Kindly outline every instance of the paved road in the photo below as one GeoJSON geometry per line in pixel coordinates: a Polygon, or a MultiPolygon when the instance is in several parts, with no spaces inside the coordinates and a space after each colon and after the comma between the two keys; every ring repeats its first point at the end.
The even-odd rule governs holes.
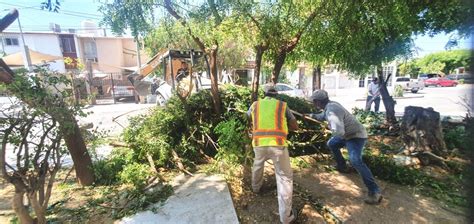
{"type": "MultiPolygon", "coordinates": [[[[120,102],[114,105],[111,100],[111,102],[104,104],[89,106],[85,110],[85,112],[93,112],[86,117],[79,117],[79,124],[93,123],[94,127],[99,127],[100,130],[106,130],[110,131],[110,135],[117,135],[121,133],[122,129],[128,125],[128,119],[133,116],[148,112],[150,108],[152,108],[156,105],[152,104],[136,104],[132,102],[120,102]]],[[[0,108],[2,111],[6,110],[11,107],[12,104],[15,105],[20,101],[16,101],[16,98],[0,97],[0,108]]]]}
{"type": "Polygon", "coordinates": [[[122,131],[124,127],[128,126],[128,118],[141,114],[149,112],[151,108],[156,106],[153,104],[146,104],[124,103],[116,103],[118,104],[98,105],[94,105],[84,111],[93,113],[84,118],[79,118],[80,124],[88,123],[92,123],[101,130],[106,130],[110,131],[110,135],[114,136],[119,135],[122,131]]]}
{"type": "MultiPolygon", "coordinates": [[[[463,98],[470,99],[472,98],[473,85],[459,85],[456,87],[429,87],[422,90],[415,94],[408,92],[403,93],[405,98],[395,99],[397,103],[395,107],[396,113],[402,115],[406,106],[432,107],[436,111],[440,112],[441,115],[448,116],[465,116],[467,109],[462,105],[464,101],[463,98]]],[[[339,102],[347,108],[352,108],[356,107],[361,108],[365,108],[365,90],[357,89],[352,90],[347,90],[338,92],[337,96],[330,96],[331,99],[339,102]]],[[[380,111],[386,111],[381,101],[380,111]]]]}

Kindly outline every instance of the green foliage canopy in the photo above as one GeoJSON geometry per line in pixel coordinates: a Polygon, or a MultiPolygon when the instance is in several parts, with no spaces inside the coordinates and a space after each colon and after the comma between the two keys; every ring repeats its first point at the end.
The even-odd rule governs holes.
{"type": "Polygon", "coordinates": [[[469,70],[469,66],[472,59],[469,50],[449,50],[451,51],[446,51],[429,54],[424,57],[420,59],[416,60],[416,63],[422,73],[437,73],[442,72],[445,74],[449,74],[453,72],[456,68],[463,67],[467,70],[469,70]]]}
{"type": "Polygon", "coordinates": [[[99,11],[103,13],[104,16],[102,22],[103,23],[111,26],[112,32],[120,35],[125,34],[125,30],[128,28],[132,31],[132,36],[137,39],[140,35],[144,36],[151,30],[153,22],[154,16],[154,7],[156,4],[155,0],[114,0],[110,3],[106,2],[99,7],[99,11]]]}

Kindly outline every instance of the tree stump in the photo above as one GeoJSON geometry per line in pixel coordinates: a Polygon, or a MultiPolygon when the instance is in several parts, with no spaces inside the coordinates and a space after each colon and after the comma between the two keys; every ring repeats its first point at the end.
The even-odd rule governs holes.
{"type": "Polygon", "coordinates": [[[405,153],[409,155],[416,155],[421,161],[424,166],[434,162],[445,166],[445,159],[442,157],[447,154],[446,145],[443,138],[442,128],[441,127],[440,114],[431,108],[426,108],[410,106],[406,107],[400,129],[402,141],[403,141],[406,149],[405,153]]]}

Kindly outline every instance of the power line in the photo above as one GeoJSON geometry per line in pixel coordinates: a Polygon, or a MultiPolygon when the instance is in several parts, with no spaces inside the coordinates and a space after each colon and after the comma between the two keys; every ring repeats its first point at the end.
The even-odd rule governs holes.
{"type": "MultiPolygon", "coordinates": [[[[41,9],[41,6],[28,6],[15,4],[7,3],[0,2],[0,4],[10,5],[13,6],[25,8],[31,8],[44,11],[46,12],[50,12],[52,11],[41,9]]],[[[91,16],[97,17],[101,17],[101,15],[97,14],[95,14],[83,12],[68,10],[61,9],[58,13],[64,12],[78,14],[85,14],[91,16]]],[[[57,12],[52,12],[55,13],[57,12]]]]}
{"type": "MultiPolygon", "coordinates": [[[[97,15],[89,14],[89,16],[83,14],[87,14],[89,13],[78,12],[63,10],[58,12],[57,13],[60,14],[61,14],[78,17],[83,18],[98,20],[102,19],[101,16],[97,15]]],[[[40,6],[35,6],[31,7],[27,6],[14,4],[1,2],[0,3],[1,4],[17,7],[29,8],[35,10],[50,13],[56,13],[56,12],[53,12],[46,10],[41,9],[40,6]]]]}

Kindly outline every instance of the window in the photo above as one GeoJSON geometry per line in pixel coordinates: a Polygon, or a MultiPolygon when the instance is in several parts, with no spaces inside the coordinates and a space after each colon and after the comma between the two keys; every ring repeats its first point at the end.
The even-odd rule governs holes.
{"type": "Polygon", "coordinates": [[[71,38],[65,37],[67,38],[63,38],[59,39],[61,40],[60,42],[63,53],[75,53],[76,51],[75,47],[74,40],[75,39],[71,38]]]}
{"type": "Polygon", "coordinates": [[[6,38],[4,39],[5,45],[10,46],[17,46],[19,45],[18,38],[6,38]]]}
{"type": "Polygon", "coordinates": [[[407,78],[403,77],[402,78],[398,78],[397,77],[396,82],[409,82],[410,80],[410,78],[407,78]]]}
{"type": "Polygon", "coordinates": [[[285,85],[276,85],[275,88],[277,91],[288,91],[292,90],[291,88],[285,85]]]}
{"type": "Polygon", "coordinates": [[[97,50],[95,42],[91,41],[86,41],[88,42],[84,42],[84,50],[85,58],[88,59],[92,59],[97,58],[97,50]]]}
{"type": "Polygon", "coordinates": [[[359,85],[357,86],[361,87],[365,87],[365,78],[360,78],[359,81],[359,85]]]}

